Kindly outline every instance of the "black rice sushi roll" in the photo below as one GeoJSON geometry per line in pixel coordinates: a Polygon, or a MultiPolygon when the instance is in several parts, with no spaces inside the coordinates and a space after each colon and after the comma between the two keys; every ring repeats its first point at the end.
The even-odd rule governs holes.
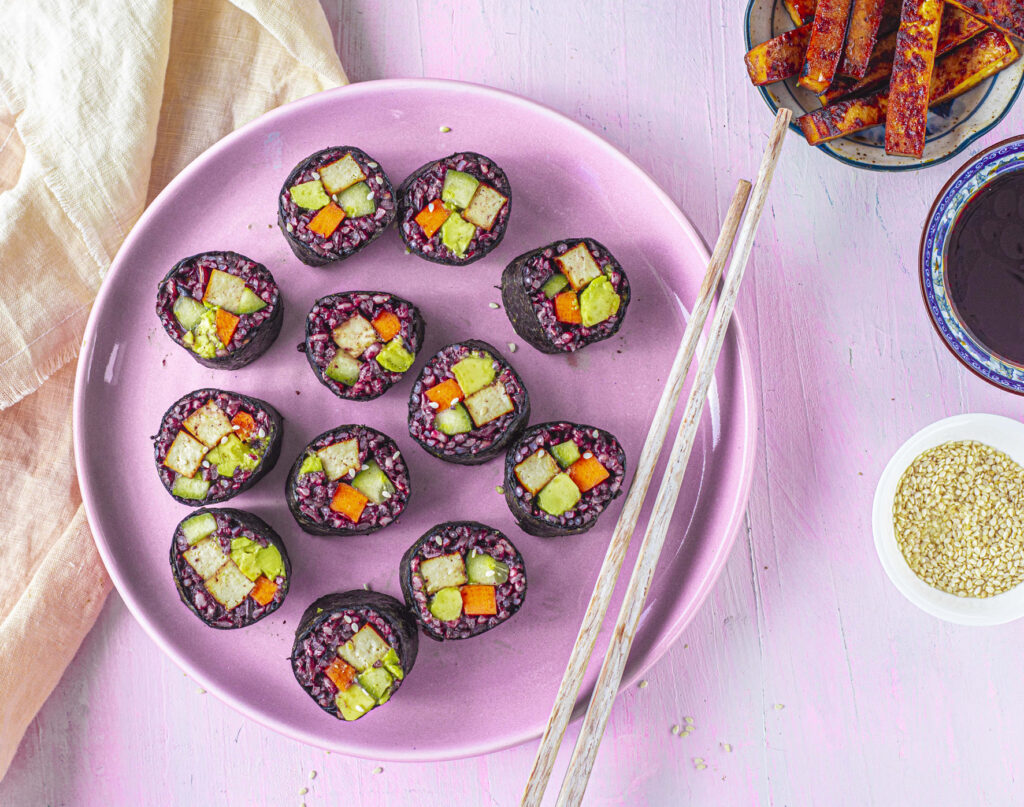
{"type": "Polygon", "coordinates": [[[480,340],[469,340],[446,346],[427,362],[413,386],[409,401],[408,432],[427,452],[444,461],[465,465],[479,464],[495,458],[528,423],[530,411],[529,395],[520,377],[508,362],[492,345],[480,340]]]}
{"type": "Polygon", "coordinates": [[[273,468],[280,454],[283,419],[274,407],[261,399],[214,388],[204,388],[187,394],[174,403],[163,415],[159,431],[153,439],[156,464],[161,481],[170,494],[181,503],[193,506],[212,504],[230,499],[253,485],[273,468]]]}
{"type": "Polygon", "coordinates": [[[607,248],[591,238],[573,238],[556,242],[521,255],[508,264],[502,275],[502,297],[505,310],[516,332],[532,346],[545,353],[571,352],[614,335],[621,327],[630,299],[630,286],[624,270],[607,248]]]}
{"type": "Polygon", "coordinates": [[[393,186],[379,163],[360,149],[350,146],[338,146],[322,150],[301,161],[290,173],[279,193],[278,224],[296,257],[309,266],[319,266],[345,259],[359,251],[381,235],[394,221],[397,208],[393,186]]]}
{"type": "Polygon", "coordinates": [[[506,501],[519,526],[529,534],[545,537],[579,534],[591,529],[610,502],[621,494],[626,470],[625,453],[616,438],[608,432],[592,426],[567,422],[549,422],[530,427],[510,448],[505,460],[504,487],[506,501]]]}
{"type": "Polygon", "coordinates": [[[481,258],[499,245],[507,229],[510,212],[511,188],[503,170],[491,158],[472,152],[461,152],[424,165],[404,181],[399,190],[399,229],[403,240],[410,251],[427,260],[448,265],[466,265],[481,258]]]}
{"type": "Polygon", "coordinates": [[[321,382],[337,396],[349,400],[371,400],[383,394],[411,368],[423,342],[424,322],[418,308],[403,298],[384,292],[355,291],[328,295],[317,300],[307,317],[305,341],[303,347],[310,365],[321,382]]]}
{"type": "Polygon", "coordinates": [[[170,563],[177,591],[183,603],[208,626],[220,629],[233,629],[251,625],[278,609],[285,599],[290,585],[291,567],[287,552],[279,535],[265,522],[255,515],[236,509],[201,509],[178,524],[170,547],[170,563]]]}
{"type": "Polygon", "coordinates": [[[402,514],[410,494],[410,475],[402,454],[390,437],[370,427],[358,425],[344,425],[319,435],[302,452],[291,467],[286,482],[286,498],[292,514],[304,532],[316,535],[366,535],[390,525],[402,514]]]}
{"type": "Polygon", "coordinates": [[[297,681],[312,699],[327,713],[345,721],[354,721],[387,702],[397,691],[413,668],[418,650],[418,636],[415,623],[407,609],[395,598],[377,592],[359,590],[326,595],[316,600],[306,609],[297,628],[291,656],[292,669],[297,681]]]}
{"type": "Polygon", "coordinates": [[[400,582],[406,603],[427,635],[438,641],[469,638],[488,631],[512,617],[522,605],[526,595],[527,583],[523,558],[511,541],[500,531],[475,521],[445,522],[428,531],[405,552],[400,565],[400,582]]]}
{"type": "Polygon", "coordinates": [[[210,368],[233,370],[247,365],[265,352],[279,335],[283,319],[283,302],[273,276],[265,266],[237,253],[220,251],[203,253],[186,258],[174,265],[158,286],[156,311],[167,333],[199,363],[210,368]]]}

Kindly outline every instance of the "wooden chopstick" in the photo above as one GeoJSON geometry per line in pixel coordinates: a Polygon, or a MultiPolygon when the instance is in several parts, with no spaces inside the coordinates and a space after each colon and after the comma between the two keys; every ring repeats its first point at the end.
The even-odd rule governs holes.
{"type": "Polygon", "coordinates": [[[633,480],[603,562],[536,756],[522,801],[524,807],[539,807],[552,771],[557,752],[570,719],[580,686],[620,571],[678,401],[739,224],[751,187],[749,182],[741,180],[737,186],[703,280],[696,303],[681,340],[645,442],[633,480]]]}
{"type": "Polygon", "coordinates": [[[577,806],[582,799],[621,678],[672,517],[710,386],[743,278],[755,235],[791,116],[789,110],[779,109],[751,196],[750,206],[744,218],[712,324],[708,342],[700,361],[697,379],[690,393],[652,513],[599,676],[556,803],[557,807],[577,806]]]}

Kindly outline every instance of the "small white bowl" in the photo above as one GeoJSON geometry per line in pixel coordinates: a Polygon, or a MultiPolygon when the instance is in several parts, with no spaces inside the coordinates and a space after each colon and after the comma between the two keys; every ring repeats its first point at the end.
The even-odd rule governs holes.
{"type": "Polygon", "coordinates": [[[1024,465],[1024,424],[1010,418],[988,414],[964,414],[937,421],[918,432],[903,444],[890,460],[882,474],[875,492],[872,518],[875,547],[884,570],[898,590],[911,602],[929,614],[950,622],[966,625],[998,625],[1024,617],[1024,584],[989,598],[972,598],[958,597],[933,587],[918,578],[906,562],[896,540],[893,516],[893,504],[898,484],[904,472],[920,454],[945,442],[970,440],[984,443],[1003,452],[1019,465],[1024,465]]]}

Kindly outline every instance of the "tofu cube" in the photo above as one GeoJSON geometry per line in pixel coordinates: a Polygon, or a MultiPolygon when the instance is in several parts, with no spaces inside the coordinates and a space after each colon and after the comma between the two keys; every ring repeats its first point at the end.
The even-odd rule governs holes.
{"type": "Polygon", "coordinates": [[[470,202],[462,214],[466,220],[483,229],[489,231],[492,227],[496,218],[509,199],[488,185],[480,184],[470,202]]]}
{"type": "Polygon", "coordinates": [[[233,432],[231,421],[227,416],[211,399],[199,409],[192,413],[183,423],[184,427],[201,442],[211,448],[216,445],[225,437],[233,432]]]}
{"type": "Polygon", "coordinates": [[[384,657],[391,648],[370,624],[366,624],[357,631],[348,642],[339,649],[338,653],[341,658],[360,672],[365,670],[384,657]]]}
{"type": "Polygon", "coordinates": [[[207,538],[200,541],[183,553],[183,557],[196,572],[204,580],[213,576],[230,558],[223,552],[219,540],[212,538],[207,538]]]}
{"type": "Polygon", "coordinates": [[[369,346],[378,341],[378,336],[370,321],[357,314],[332,330],[332,337],[336,345],[354,359],[359,359],[369,346]]]}
{"type": "Polygon", "coordinates": [[[532,494],[538,493],[560,470],[555,460],[547,450],[541,448],[522,462],[515,466],[515,474],[520,483],[532,494]]]}
{"type": "Polygon", "coordinates": [[[208,451],[207,447],[184,431],[179,431],[172,444],[163,462],[165,466],[183,476],[191,478],[195,475],[208,451]]]}
{"type": "Polygon", "coordinates": [[[458,552],[422,560],[418,571],[423,578],[428,594],[432,594],[443,588],[465,585],[468,581],[465,563],[462,555],[458,552]]]}
{"type": "Polygon", "coordinates": [[[242,278],[215,268],[211,273],[203,297],[204,302],[221,307],[232,313],[238,314],[242,296],[246,290],[246,285],[242,278]]]}
{"type": "Polygon", "coordinates": [[[579,291],[592,280],[601,275],[601,271],[595,260],[585,244],[582,242],[562,255],[555,258],[573,289],[579,291]]]}
{"type": "Polygon", "coordinates": [[[349,152],[344,157],[319,169],[320,178],[323,185],[330,194],[337,194],[367,178],[362,169],[349,152]]]}
{"type": "Polygon", "coordinates": [[[360,467],[359,444],[355,437],[326,447],[316,452],[320,459],[326,476],[333,481],[341,478],[351,471],[360,467]]]}
{"type": "Polygon", "coordinates": [[[228,562],[221,567],[212,578],[206,580],[206,588],[215,599],[229,611],[236,607],[245,600],[256,584],[242,573],[240,569],[232,562],[228,562]]]}
{"type": "Polygon", "coordinates": [[[467,398],[464,402],[476,426],[480,427],[514,410],[514,404],[500,381],[480,390],[467,398]]]}

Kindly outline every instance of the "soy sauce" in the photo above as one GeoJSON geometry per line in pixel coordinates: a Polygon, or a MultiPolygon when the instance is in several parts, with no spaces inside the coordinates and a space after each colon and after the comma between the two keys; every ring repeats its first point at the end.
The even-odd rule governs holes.
{"type": "Polygon", "coordinates": [[[971,199],[953,226],[946,257],[946,278],[948,294],[963,323],[986,348],[1015,364],[1024,364],[1024,172],[1015,172],[995,180],[971,199]]]}

